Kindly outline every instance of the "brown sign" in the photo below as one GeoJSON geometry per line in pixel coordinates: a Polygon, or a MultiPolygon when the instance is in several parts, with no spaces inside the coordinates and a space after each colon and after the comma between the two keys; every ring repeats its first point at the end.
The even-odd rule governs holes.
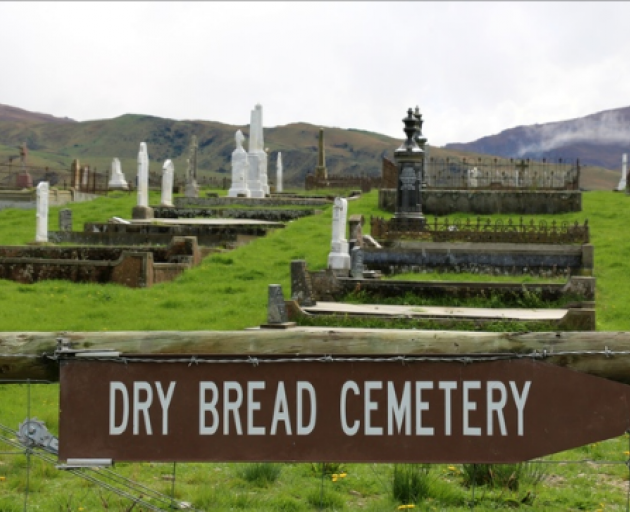
{"type": "Polygon", "coordinates": [[[242,363],[207,364],[94,361],[67,360],[61,366],[60,458],[105,458],[120,461],[288,461],[492,463],[522,461],[621,435],[630,427],[630,386],[532,360],[493,361],[464,364],[457,362],[418,362],[405,364],[390,362],[277,362],[255,365],[242,363]]]}

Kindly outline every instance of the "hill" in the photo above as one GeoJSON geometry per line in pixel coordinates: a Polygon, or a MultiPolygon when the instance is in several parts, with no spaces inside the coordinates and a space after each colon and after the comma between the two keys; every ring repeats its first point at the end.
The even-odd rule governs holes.
{"type": "Polygon", "coordinates": [[[541,159],[541,158],[556,159],[561,158],[572,159],[579,158],[583,165],[598,167],[615,171],[617,184],[620,178],[621,158],[623,153],[630,153],[630,106],[601,112],[579,118],[563,121],[510,128],[495,135],[487,136],[468,143],[451,143],[444,146],[445,149],[469,151],[496,156],[541,159]]]}
{"type": "MultiPolygon", "coordinates": [[[[198,174],[200,178],[209,177],[231,177],[231,154],[235,147],[234,134],[239,128],[248,138],[249,126],[235,126],[214,121],[190,120],[179,121],[140,114],[127,114],[116,118],[79,122],[4,106],[0,111],[0,165],[6,165],[20,155],[17,147],[25,141],[29,149],[28,165],[43,167],[47,166],[54,170],[69,170],[72,160],[76,158],[100,172],[109,172],[112,159],[117,157],[128,180],[135,178],[139,143],[143,141],[148,145],[151,172],[159,173],[164,160],[171,159],[175,166],[176,176],[181,179],[185,174],[188,147],[194,134],[198,140],[198,174]]],[[[364,130],[325,127],[326,164],[330,175],[353,175],[380,176],[383,157],[393,158],[393,153],[404,138],[401,126],[401,137],[397,139],[364,130]]],[[[307,174],[314,171],[317,164],[317,154],[319,126],[299,122],[277,127],[266,127],[264,132],[265,144],[269,151],[268,173],[270,182],[274,182],[277,153],[282,152],[285,187],[302,187],[307,174]]],[[[611,189],[618,183],[619,174],[605,169],[587,168],[583,174],[582,186],[589,189],[611,189]]],[[[436,158],[479,157],[479,153],[465,148],[437,148],[429,145],[429,155],[436,158]]]]}

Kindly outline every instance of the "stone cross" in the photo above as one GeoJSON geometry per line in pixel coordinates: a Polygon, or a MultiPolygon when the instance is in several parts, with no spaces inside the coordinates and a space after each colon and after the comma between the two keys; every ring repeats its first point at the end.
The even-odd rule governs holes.
{"type": "Polygon", "coordinates": [[[283,190],[283,169],[281,152],[278,152],[277,156],[276,173],[276,192],[281,193],[283,190]]]}
{"type": "Polygon", "coordinates": [[[622,156],[622,163],[621,178],[619,183],[617,187],[617,191],[625,191],[627,184],[627,155],[625,152],[622,156]]]}
{"type": "Polygon", "coordinates": [[[141,142],[138,157],[138,172],[137,177],[138,181],[137,188],[137,206],[148,207],[148,182],[149,160],[147,146],[145,142],[141,142]]]}
{"type": "Polygon", "coordinates": [[[48,182],[40,182],[37,187],[36,192],[36,237],[35,241],[44,243],[48,242],[48,221],[49,199],[49,186],[48,182]]]}
{"type": "Polygon", "coordinates": [[[231,159],[232,173],[232,183],[228,193],[228,197],[251,197],[251,193],[248,187],[249,161],[248,154],[243,148],[244,136],[240,129],[235,133],[236,148],[232,153],[231,159]]]}
{"type": "Polygon", "coordinates": [[[173,207],[172,196],[174,177],[174,166],[171,160],[169,159],[164,162],[162,173],[161,206],[173,207]]]}
{"type": "Polygon", "coordinates": [[[347,212],[347,199],[338,197],[334,199],[333,208],[332,233],[331,250],[328,257],[328,268],[337,271],[341,271],[347,274],[350,269],[350,256],[348,250],[348,242],[345,236],[346,232],[347,212]]]}

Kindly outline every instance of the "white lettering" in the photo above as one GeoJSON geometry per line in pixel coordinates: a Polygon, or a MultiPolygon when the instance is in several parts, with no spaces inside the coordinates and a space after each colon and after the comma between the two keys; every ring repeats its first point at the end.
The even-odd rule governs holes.
{"type": "Polygon", "coordinates": [[[469,424],[469,411],[476,411],[476,402],[470,400],[469,391],[475,389],[481,389],[481,381],[464,381],[463,386],[463,436],[481,436],[481,427],[471,427],[469,424]]]}
{"type": "Polygon", "coordinates": [[[433,389],[433,382],[429,381],[416,381],[416,435],[426,435],[430,436],[434,435],[434,427],[422,427],[422,411],[425,411],[429,409],[429,402],[422,401],[422,390],[427,389],[433,389]]]}
{"type": "Polygon", "coordinates": [[[148,408],[152,405],[153,393],[151,386],[148,382],[140,381],[138,382],[134,382],[133,389],[133,399],[134,403],[133,412],[133,435],[139,435],[139,424],[140,422],[139,415],[141,411],[143,416],[147,435],[152,435],[152,430],[148,408]],[[140,392],[142,391],[146,392],[146,400],[140,400],[140,392]]]}
{"type": "Polygon", "coordinates": [[[304,381],[297,381],[297,427],[296,431],[297,435],[308,435],[314,430],[316,421],[316,396],[314,387],[310,382],[304,381]],[[308,425],[304,425],[303,420],[303,400],[304,390],[310,395],[310,403],[311,407],[310,416],[310,422],[308,425]]]}
{"type": "Polygon", "coordinates": [[[247,435],[265,435],[266,431],[265,427],[254,426],[254,411],[259,410],[261,407],[260,402],[254,400],[254,391],[265,389],[265,382],[261,381],[247,382],[247,393],[248,395],[247,400],[248,404],[247,411],[247,435]]]}
{"type": "Polygon", "coordinates": [[[284,422],[286,434],[288,435],[292,435],[292,431],[288,409],[288,404],[285,389],[284,382],[280,381],[278,384],[273,414],[273,418],[270,433],[272,435],[276,435],[278,423],[281,421],[284,422]]]}
{"type": "Polygon", "coordinates": [[[489,381],[487,385],[487,435],[493,435],[493,412],[496,414],[502,436],[506,436],[507,433],[503,411],[506,404],[507,398],[507,391],[505,385],[499,381],[489,381]],[[499,401],[494,401],[493,394],[495,390],[499,391],[500,396],[499,401]]]}
{"type": "Polygon", "coordinates": [[[229,432],[229,413],[232,412],[234,419],[236,433],[239,435],[243,434],[240,417],[238,409],[242,406],[243,394],[241,385],[235,381],[224,381],[223,405],[224,413],[223,411],[224,422],[223,433],[228,436],[229,432]],[[236,391],[236,396],[234,402],[230,398],[230,391],[236,391]]]}
{"type": "Polygon", "coordinates": [[[523,413],[524,409],[527,399],[531,384],[531,381],[526,381],[521,395],[519,397],[518,389],[514,381],[510,381],[510,386],[517,408],[517,432],[519,436],[524,436],[523,417],[523,413]]]}
{"type": "Polygon", "coordinates": [[[358,385],[353,381],[346,381],[342,387],[341,391],[340,410],[340,414],[343,433],[349,436],[355,436],[360,427],[360,422],[356,419],[351,427],[348,426],[346,415],[347,409],[347,394],[349,389],[353,391],[355,395],[359,395],[360,391],[358,385]]]}
{"type": "Polygon", "coordinates": [[[217,431],[219,424],[219,415],[216,407],[219,394],[218,389],[215,383],[202,381],[200,384],[200,390],[199,394],[200,400],[200,413],[199,417],[200,423],[199,427],[200,435],[213,435],[217,431]],[[206,415],[207,411],[211,413],[213,420],[212,424],[210,426],[206,426],[206,415]],[[212,390],[212,398],[210,403],[206,403],[206,393],[208,390],[212,390]]]}
{"type": "Polygon", "coordinates": [[[394,420],[395,418],[397,429],[397,433],[401,432],[402,425],[404,420],[405,431],[405,435],[411,435],[411,389],[410,382],[405,382],[400,403],[397,399],[394,383],[390,381],[388,385],[388,435],[394,434],[394,420]]]}
{"type": "Polygon", "coordinates": [[[364,385],[365,391],[364,402],[365,406],[364,407],[365,435],[383,435],[383,427],[373,427],[371,423],[371,411],[376,411],[378,408],[378,402],[371,400],[371,392],[374,390],[378,390],[382,389],[382,381],[366,381],[364,385]]]}
{"type": "Polygon", "coordinates": [[[170,382],[167,392],[165,397],[161,382],[156,382],[156,388],[162,409],[162,434],[167,436],[168,432],[168,408],[170,407],[170,403],[172,399],[176,383],[174,382],[170,382]]]}
{"type": "Polygon", "coordinates": [[[457,389],[457,381],[439,381],[439,388],[444,391],[445,425],[445,435],[448,436],[452,435],[452,414],[451,416],[452,405],[451,392],[457,389]]]}
{"type": "Polygon", "coordinates": [[[114,381],[110,383],[110,422],[109,435],[120,435],[126,430],[129,417],[129,398],[126,386],[122,382],[114,381]],[[116,425],[115,417],[116,403],[116,393],[118,390],[121,394],[122,398],[122,416],[120,425],[116,425]]]}

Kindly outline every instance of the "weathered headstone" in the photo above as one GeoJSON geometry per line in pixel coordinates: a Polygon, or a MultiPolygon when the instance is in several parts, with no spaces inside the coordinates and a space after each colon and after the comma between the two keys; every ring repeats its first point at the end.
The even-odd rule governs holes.
{"type": "Polygon", "coordinates": [[[78,159],[74,159],[71,165],[71,187],[78,189],[80,186],[80,178],[81,168],[80,163],[78,159]]]}
{"type": "Polygon", "coordinates": [[[268,309],[267,324],[280,324],[288,322],[288,316],[281,285],[277,284],[271,284],[268,288],[268,309]]]}
{"type": "Polygon", "coordinates": [[[66,232],[70,232],[73,230],[72,215],[72,210],[66,208],[60,210],[58,219],[59,223],[59,231],[66,232]]]}
{"type": "Polygon", "coordinates": [[[282,156],[280,151],[277,155],[276,174],[276,192],[280,193],[283,192],[283,173],[282,156]]]}
{"type": "Polygon", "coordinates": [[[298,302],[299,305],[304,306],[314,306],[316,303],[314,297],[312,285],[310,280],[310,276],[307,271],[307,264],[305,260],[292,260],[290,265],[291,281],[291,300],[298,302]]]}
{"type": "Polygon", "coordinates": [[[251,112],[250,133],[248,157],[249,165],[249,173],[247,185],[252,197],[257,198],[265,197],[269,192],[267,172],[267,155],[264,149],[263,127],[262,114],[262,107],[259,103],[251,112]]]}
{"type": "Polygon", "coordinates": [[[249,161],[247,152],[244,150],[243,145],[245,138],[240,129],[235,133],[236,148],[231,154],[232,177],[232,183],[228,193],[228,197],[249,197],[252,196],[248,187],[249,161]]]}
{"type": "Polygon", "coordinates": [[[318,164],[315,171],[315,176],[317,180],[328,180],[327,168],[325,162],[324,134],[323,128],[320,128],[319,132],[318,149],[318,164]]]}
{"type": "Polygon", "coordinates": [[[331,251],[328,257],[328,268],[343,273],[348,273],[350,269],[350,256],[348,252],[348,243],[345,237],[346,232],[347,212],[347,199],[338,197],[334,199],[333,210],[332,232],[331,251]]]}
{"type": "Polygon", "coordinates": [[[197,183],[197,154],[198,150],[197,139],[193,134],[189,148],[189,155],[187,161],[186,181],[185,188],[185,197],[192,198],[199,197],[199,187],[197,183]]]}
{"type": "Polygon", "coordinates": [[[48,182],[40,182],[37,187],[36,192],[36,235],[35,242],[45,243],[48,242],[48,221],[49,199],[49,186],[48,182]]]}
{"type": "Polygon", "coordinates": [[[348,223],[349,225],[349,240],[355,240],[355,244],[359,247],[363,247],[363,238],[362,227],[364,224],[364,216],[360,214],[355,214],[350,216],[348,223]]]}
{"type": "Polygon", "coordinates": [[[627,163],[627,155],[625,152],[622,156],[622,163],[621,178],[616,190],[619,191],[625,191],[627,187],[627,174],[628,170],[627,163]]]}
{"type": "Polygon", "coordinates": [[[165,161],[163,166],[161,198],[161,206],[171,207],[173,206],[172,197],[174,177],[174,166],[171,160],[169,159],[165,161]]]}
{"type": "Polygon", "coordinates": [[[364,253],[361,247],[355,246],[351,252],[351,276],[356,279],[359,279],[363,278],[364,268],[364,253]]]}
{"type": "Polygon", "coordinates": [[[137,160],[138,162],[137,187],[137,204],[132,211],[132,219],[152,219],[154,216],[153,209],[148,206],[148,186],[149,164],[148,150],[145,142],[141,142],[137,160]]]}
{"type": "Polygon", "coordinates": [[[108,184],[108,189],[121,190],[128,190],[128,184],[123,173],[122,173],[120,161],[118,158],[113,158],[111,166],[111,173],[110,180],[108,184]]]}

